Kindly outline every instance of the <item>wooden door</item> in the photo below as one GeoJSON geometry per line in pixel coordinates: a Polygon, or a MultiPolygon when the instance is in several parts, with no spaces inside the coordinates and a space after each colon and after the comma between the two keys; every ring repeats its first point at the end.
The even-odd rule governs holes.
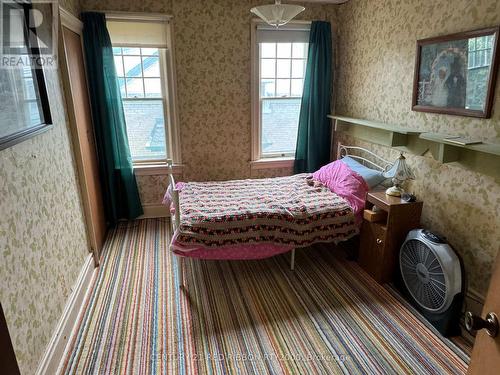
{"type": "Polygon", "coordinates": [[[75,157],[78,169],[85,217],[95,264],[98,265],[100,253],[104,244],[107,228],[102,198],[102,192],[99,177],[99,168],[91,115],[91,111],[85,69],[81,35],[81,23],[73,18],[69,24],[62,16],[62,35],[64,51],[63,72],[65,76],[65,87],[68,110],[72,128],[75,157]]]}
{"type": "MultiPolygon", "coordinates": [[[[476,337],[470,364],[468,370],[468,374],[477,375],[500,374],[500,333],[494,338],[488,335],[486,331],[483,329],[478,331],[476,337]]],[[[482,314],[483,319],[490,312],[496,313],[500,318],[500,253],[498,253],[489,288],[482,314]]]]}

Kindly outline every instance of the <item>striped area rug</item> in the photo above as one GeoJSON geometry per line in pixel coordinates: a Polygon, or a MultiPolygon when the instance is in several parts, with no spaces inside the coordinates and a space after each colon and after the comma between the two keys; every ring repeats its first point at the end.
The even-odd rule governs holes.
{"type": "Polygon", "coordinates": [[[59,373],[72,374],[350,374],[366,373],[461,374],[466,372],[467,364],[448,346],[427,328],[384,288],[374,283],[355,263],[337,259],[329,249],[306,249],[298,252],[295,272],[289,270],[287,255],[259,261],[206,261],[186,259],[186,289],[179,288],[177,263],[168,250],[169,229],[167,220],[142,220],[122,225],[109,236],[100,267],[88,297],[59,373]]]}

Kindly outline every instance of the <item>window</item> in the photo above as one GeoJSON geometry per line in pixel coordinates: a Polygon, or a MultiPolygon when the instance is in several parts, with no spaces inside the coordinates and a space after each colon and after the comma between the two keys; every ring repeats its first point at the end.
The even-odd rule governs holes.
{"type": "Polygon", "coordinates": [[[295,153],[299,117],[307,58],[309,31],[309,25],[299,24],[288,25],[277,29],[258,24],[255,31],[254,70],[253,82],[254,86],[254,131],[253,160],[258,160],[274,158],[292,158],[295,153]]]}
{"type": "Polygon", "coordinates": [[[165,129],[165,111],[164,104],[167,104],[162,92],[162,81],[160,63],[160,51],[156,48],[144,48],[114,47],[113,49],[116,69],[124,108],[127,131],[131,155],[134,161],[155,160],[167,160],[167,141],[165,129]]]}
{"type": "Polygon", "coordinates": [[[121,19],[107,22],[108,28],[112,42],[115,66],[124,109],[126,126],[131,156],[136,167],[145,163],[162,163],[169,159],[173,159],[176,163],[180,162],[176,148],[176,138],[173,93],[172,86],[168,83],[173,82],[172,63],[168,48],[169,42],[166,36],[169,32],[164,28],[169,24],[164,22],[139,21],[135,20],[127,22],[121,19]]]}

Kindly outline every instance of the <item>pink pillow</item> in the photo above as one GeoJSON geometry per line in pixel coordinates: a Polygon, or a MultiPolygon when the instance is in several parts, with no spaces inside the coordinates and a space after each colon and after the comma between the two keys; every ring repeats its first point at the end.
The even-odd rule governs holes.
{"type": "Polygon", "coordinates": [[[344,163],[338,160],[324,166],[317,171],[313,173],[313,179],[320,182],[327,187],[333,192],[345,199],[358,217],[364,210],[366,193],[370,189],[364,179],[357,173],[352,170],[344,163]]]}

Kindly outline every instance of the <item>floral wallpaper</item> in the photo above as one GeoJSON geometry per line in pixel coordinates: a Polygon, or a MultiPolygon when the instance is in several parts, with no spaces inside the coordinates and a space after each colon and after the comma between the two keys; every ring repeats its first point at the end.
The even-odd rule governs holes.
{"type": "MultiPolygon", "coordinates": [[[[290,174],[292,171],[272,170],[250,171],[251,150],[250,35],[251,7],[263,3],[257,0],[209,0],[205,1],[191,0],[178,1],[172,0],[139,2],[114,0],[106,2],[94,0],[84,0],[81,7],[85,10],[109,10],[163,12],[173,15],[177,77],[177,89],[180,124],[182,161],[184,165],[183,178],[187,180],[215,180],[271,176],[290,174]]],[[[166,176],[137,176],[143,204],[159,204],[166,182],[166,176]]],[[[305,19],[335,19],[335,6],[308,4],[305,12],[299,17],[305,19]]]]}
{"type": "MultiPolygon", "coordinates": [[[[464,117],[411,112],[411,101],[416,40],[425,38],[500,24],[500,2],[493,0],[474,1],[466,0],[439,0],[431,1],[389,0],[383,1],[353,0],[339,7],[339,45],[338,84],[336,110],[338,114],[396,124],[406,127],[423,129],[429,131],[455,134],[500,143],[500,84],[497,85],[492,119],[475,119],[464,117]]],[[[409,155],[407,160],[418,176],[408,189],[424,199],[423,224],[445,235],[464,260],[470,287],[481,295],[486,293],[494,260],[500,248],[500,222],[498,218],[498,209],[500,202],[500,183],[493,178],[469,171],[456,164],[441,164],[429,156],[422,157],[409,155]]],[[[348,138],[343,142],[359,143],[393,159],[398,154],[388,148],[348,138]]]]}
{"type": "MultiPolygon", "coordinates": [[[[145,205],[159,205],[162,201],[168,186],[168,179],[167,175],[163,174],[157,174],[153,175],[140,175],[136,176],[138,186],[142,204],[145,205]]],[[[182,175],[175,175],[175,181],[183,181],[182,175]]]]}
{"type": "Polygon", "coordinates": [[[52,118],[54,125],[51,130],[0,152],[0,211],[2,215],[0,222],[0,280],[0,298],[21,372],[25,374],[34,374],[51,337],[86,258],[89,249],[72,152],[72,146],[58,71],[46,71],[52,118]]]}
{"type": "MultiPolygon", "coordinates": [[[[203,2],[195,1],[174,1],[173,8],[175,27],[179,107],[181,127],[183,163],[187,165],[184,178],[192,180],[247,178],[251,175],[249,162],[251,151],[251,98],[250,89],[251,73],[250,22],[252,18],[249,9],[263,1],[228,1],[212,0],[203,2]]],[[[330,19],[334,14],[334,7],[306,4],[307,11],[300,17],[306,19],[330,19]]]]}

